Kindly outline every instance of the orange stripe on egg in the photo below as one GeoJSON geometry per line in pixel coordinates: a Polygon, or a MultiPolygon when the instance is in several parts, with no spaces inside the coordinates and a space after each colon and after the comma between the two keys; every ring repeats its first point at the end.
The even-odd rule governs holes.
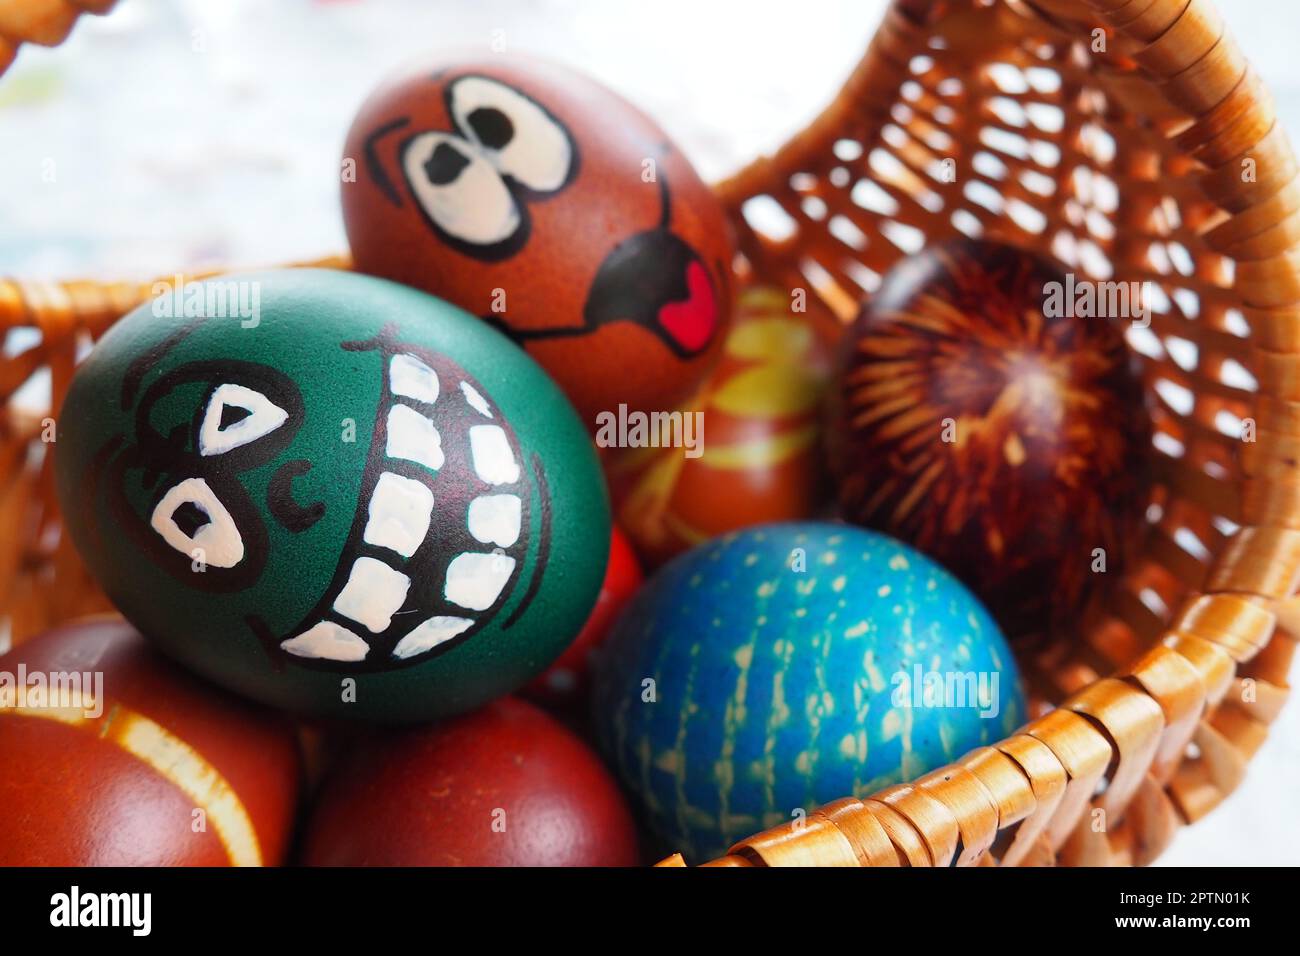
{"type": "Polygon", "coordinates": [[[35,717],[86,729],[142,761],[179,789],[204,811],[233,866],[262,866],[263,862],[259,841],[250,817],[238,796],[218,770],[188,744],[145,716],[117,704],[98,717],[87,715],[99,709],[93,696],[82,694],[78,707],[51,707],[22,705],[0,700],[0,715],[35,717]]]}

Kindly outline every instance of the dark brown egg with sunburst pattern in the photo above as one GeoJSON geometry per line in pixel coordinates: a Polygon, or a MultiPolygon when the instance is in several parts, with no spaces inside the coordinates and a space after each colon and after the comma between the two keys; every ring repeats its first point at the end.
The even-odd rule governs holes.
{"type": "Polygon", "coordinates": [[[844,517],[899,537],[943,562],[985,601],[1012,641],[1024,646],[1069,630],[1088,604],[1116,579],[1141,535],[1149,481],[1150,422],[1137,369],[1123,339],[1124,318],[1094,296],[1098,289],[1068,277],[1056,263],[1003,244],[961,239],[927,249],[893,267],[844,339],[829,444],[844,517]]]}

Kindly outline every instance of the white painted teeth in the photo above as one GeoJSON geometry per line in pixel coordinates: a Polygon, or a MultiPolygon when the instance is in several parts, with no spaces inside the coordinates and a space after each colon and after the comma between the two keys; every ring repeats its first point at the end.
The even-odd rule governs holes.
{"type": "Polygon", "coordinates": [[[364,661],[369,649],[367,643],[355,633],[331,621],[321,621],[302,634],[280,643],[282,649],[298,657],[351,662],[364,661]]]}
{"type": "Polygon", "coordinates": [[[447,600],[471,610],[484,611],[494,604],[513,572],[516,563],[514,558],[503,554],[460,553],[448,565],[444,592],[447,600]]]}
{"type": "Polygon", "coordinates": [[[390,389],[394,394],[408,397],[429,404],[435,403],[439,394],[439,382],[436,373],[418,357],[407,354],[394,355],[390,362],[390,389]]]}
{"type": "Polygon", "coordinates": [[[473,625],[473,619],[450,616],[435,616],[423,622],[399,641],[392,653],[395,658],[404,659],[423,653],[459,635],[473,625]]]}
{"type": "Polygon", "coordinates": [[[471,455],[476,473],[485,482],[491,485],[510,484],[519,481],[520,469],[513,456],[508,439],[503,429],[497,425],[476,425],[469,428],[471,455]]]}
{"type": "Polygon", "coordinates": [[[173,549],[215,567],[230,568],[242,561],[245,551],[241,533],[229,512],[203,478],[188,478],[168,490],[156,506],[151,516],[151,525],[173,549]]]}
{"type": "MultiPolygon", "coordinates": [[[[325,619],[279,645],[297,657],[349,662],[365,661],[371,647],[363,635],[388,633],[394,620],[406,603],[414,581],[398,568],[424,548],[431,529],[435,502],[432,479],[394,461],[379,476],[370,495],[362,542],[384,552],[354,558],[345,583],[330,606],[344,624],[325,619]]],[[[465,517],[470,537],[495,551],[458,553],[448,565],[443,585],[445,601],[469,612],[484,612],[495,605],[516,572],[517,559],[502,551],[516,546],[522,536],[523,498],[499,488],[521,481],[522,469],[505,428],[495,422],[468,426],[469,460],[478,479],[500,489],[471,499],[465,517]]],[[[199,478],[174,488],[155,511],[155,527],[180,551],[206,545],[211,564],[243,553],[237,531],[225,510],[199,478]],[[198,514],[183,514],[179,525],[169,519],[173,511],[188,499],[200,510],[198,514]],[[191,540],[183,531],[205,520],[191,540]]],[[[408,404],[394,400],[387,412],[386,456],[416,463],[437,473],[447,463],[440,434],[432,418],[408,404]]],[[[389,358],[389,387],[391,394],[429,406],[437,403],[443,384],[430,364],[414,354],[400,353],[389,358]]],[[[393,660],[416,658],[466,633],[478,623],[473,616],[439,615],[425,619],[399,639],[390,653],[393,660]]],[[[481,419],[495,419],[488,401],[472,384],[462,380],[457,383],[467,405],[481,419]]],[[[253,398],[230,391],[221,401],[237,401],[252,413],[222,431],[233,441],[234,430],[260,413],[253,398]]],[[[454,409],[455,420],[464,421],[464,410],[454,409]]],[[[222,416],[210,408],[207,417],[222,416]]]]}
{"type": "Polygon", "coordinates": [[[468,405],[476,411],[489,419],[493,418],[491,411],[485,399],[472,385],[464,381],[460,381],[460,388],[465,398],[468,405]]]}
{"type": "Polygon", "coordinates": [[[471,501],[468,508],[468,525],[471,535],[478,541],[504,548],[514,545],[519,538],[521,527],[521,499],[514,494],[481,495],[471,501]]]}
{"type": "Polygon", "coordinates": [[[362,624],[375,634],[382,633],[390,626],[392,618],[405,601],[411,582],[409,577],[370,557],[359,557],[354,562],[347,582],[333,604],[334,610],[341,615],[362,624]]]}
{"type": "Polygon", "coordinates": [[[386,453],[388,457],[400,458],[416,462],[436,471],[444,466],[445,458],[441,445],[441,437],[431,420],[408,406],[401,404],[394,404],[388,413],[386,453]]]}
{"type": "Polygon", "coordinates": [[[214,390],[205,411],[198,438],[200,456],[219,455],[256,440],[280,427],[288,418],[287,412],[273,403],[261,393],[241,385],[227,383],[219,386],[214,390]]]}
{"type": "Polygon", "coordinates": [[[430,527],[434,502],[432,491],[422,482],[384,471],[380,476],[370,500],[368,519],[362,539],[369,544],[390,549],[404,557],[411,557],[424,541],[430,527]]]}

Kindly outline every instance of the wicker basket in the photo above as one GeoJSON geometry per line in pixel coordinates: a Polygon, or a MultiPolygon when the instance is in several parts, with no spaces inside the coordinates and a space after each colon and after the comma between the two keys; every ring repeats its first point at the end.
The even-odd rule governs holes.
{"type": "MultiPolygon", "coordinates": [[[[866,55],[829,108],[773,157],[760,159],[717,188],[740,236],[744,272],[763,281],[811,288],[844,321],[892,262],[921,243],[965,233],[1048,249],[1073,269],[1099,279],[1148,281],[1160,287],[1148,336],[1136,342],[1155,409],[1158,482],[1142,559],[1129,569],[1107,612],[1087,621],[1083,638],[1022,662],[1037,695],[1056,706],[1008,739],[906,785],[829,804],[807,818],[744,840],[711,866],[1145,864],[1158,855],[1180,826],[1204,816],[1236,787],[1287,697],[1287,675],[1300,629],[1300,188],[1297,165],[1269,98],[1208,0],[896,0],[866,55]],[[762,204],[784,210],[787,234],[777,237],[752,227],[746,216],[762,204]]],[[[41,345],[0,363],[0,611],[18,642],[56,622],[106,606],[59,528],[41,416],[23,412],[9,399],[35,372],[50,369],[56,406],[68,384],[79,348],[148,296],[151,284],[0,282],[0,330],[38,328],[41,345]]],[[[23,42],[58,44],[83,9],[101,13],[112,0],[0,1],[0,70],[23,42]]]]}

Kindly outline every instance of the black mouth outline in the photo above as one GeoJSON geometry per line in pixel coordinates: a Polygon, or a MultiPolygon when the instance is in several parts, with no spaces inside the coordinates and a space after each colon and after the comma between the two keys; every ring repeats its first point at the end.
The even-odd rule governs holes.
{"type": "MultiPolygon", "coordinates": [[[[380,351],[382,356],[382,389],[353,521],[332,576],[314,607],[284,633],[276,636],[258,615],[248,615],[246,622],[278,670],[289,664],[311,670],[350,673],[382,673],[426,663],[467,641],[496,618],[522,582],[531,547],[532,491],[526,476],[528,463],[514,430],[480,383],[456,363],[438,353],[398,340],[396,325],[388,324],[373,339],[340,343],[348,351],[380,351]],[[393,395],[390,388],[389,362],[397,354],[412,354],[435,370],[442,382],[467,382],[489,403],[491,423],[500,426],[523,473],[515,485],[521,506],[520,537],[511,547],[488,550],[463,527],[452,544],[431,527],[424,542],[409,559],[394,555],[389,549],[363,542],[370,499],[383,471],[416,480],[433,490],[435,502],[454,501],[454,508],[498,487],[481,481],[466,460],[466,442],[443,447],[448,459],[438,471],[386,455],[388,413],[394,405],[419,406],[416,400],[393,395]],[[347,582],[356,559],[369,556],[406,575],[412,581],[404,603],[392,616],[388,629],[377,634],[334,610],[333,603],[347,582]],[[480,611],[459,607],[440,595],[450,560],[461,553],[499,553],[514,557],[518,564],[490,607],[480,611]],[[330,622],[346,629],[364,641],[369,649],[362,660],[350,661],[295,655],[280,645],[306,632],[321,622],[330,622]],[[392,654],[398,643],[423,622],[435,616],[454,616],[474,621],[466,630],[418,654],[399,659],[392,654]],[[449,472],[466,479],[457,495],[448,495],[438,480],[449,472]]],[[[540,522],[537,560],[531,563],[531,578],[522,600],[501,627],[504,631],[521,617],[540,588],[550,536],[550,502],[540,457],[534,454],[531,463],[539,492],[540,522]]]]}

